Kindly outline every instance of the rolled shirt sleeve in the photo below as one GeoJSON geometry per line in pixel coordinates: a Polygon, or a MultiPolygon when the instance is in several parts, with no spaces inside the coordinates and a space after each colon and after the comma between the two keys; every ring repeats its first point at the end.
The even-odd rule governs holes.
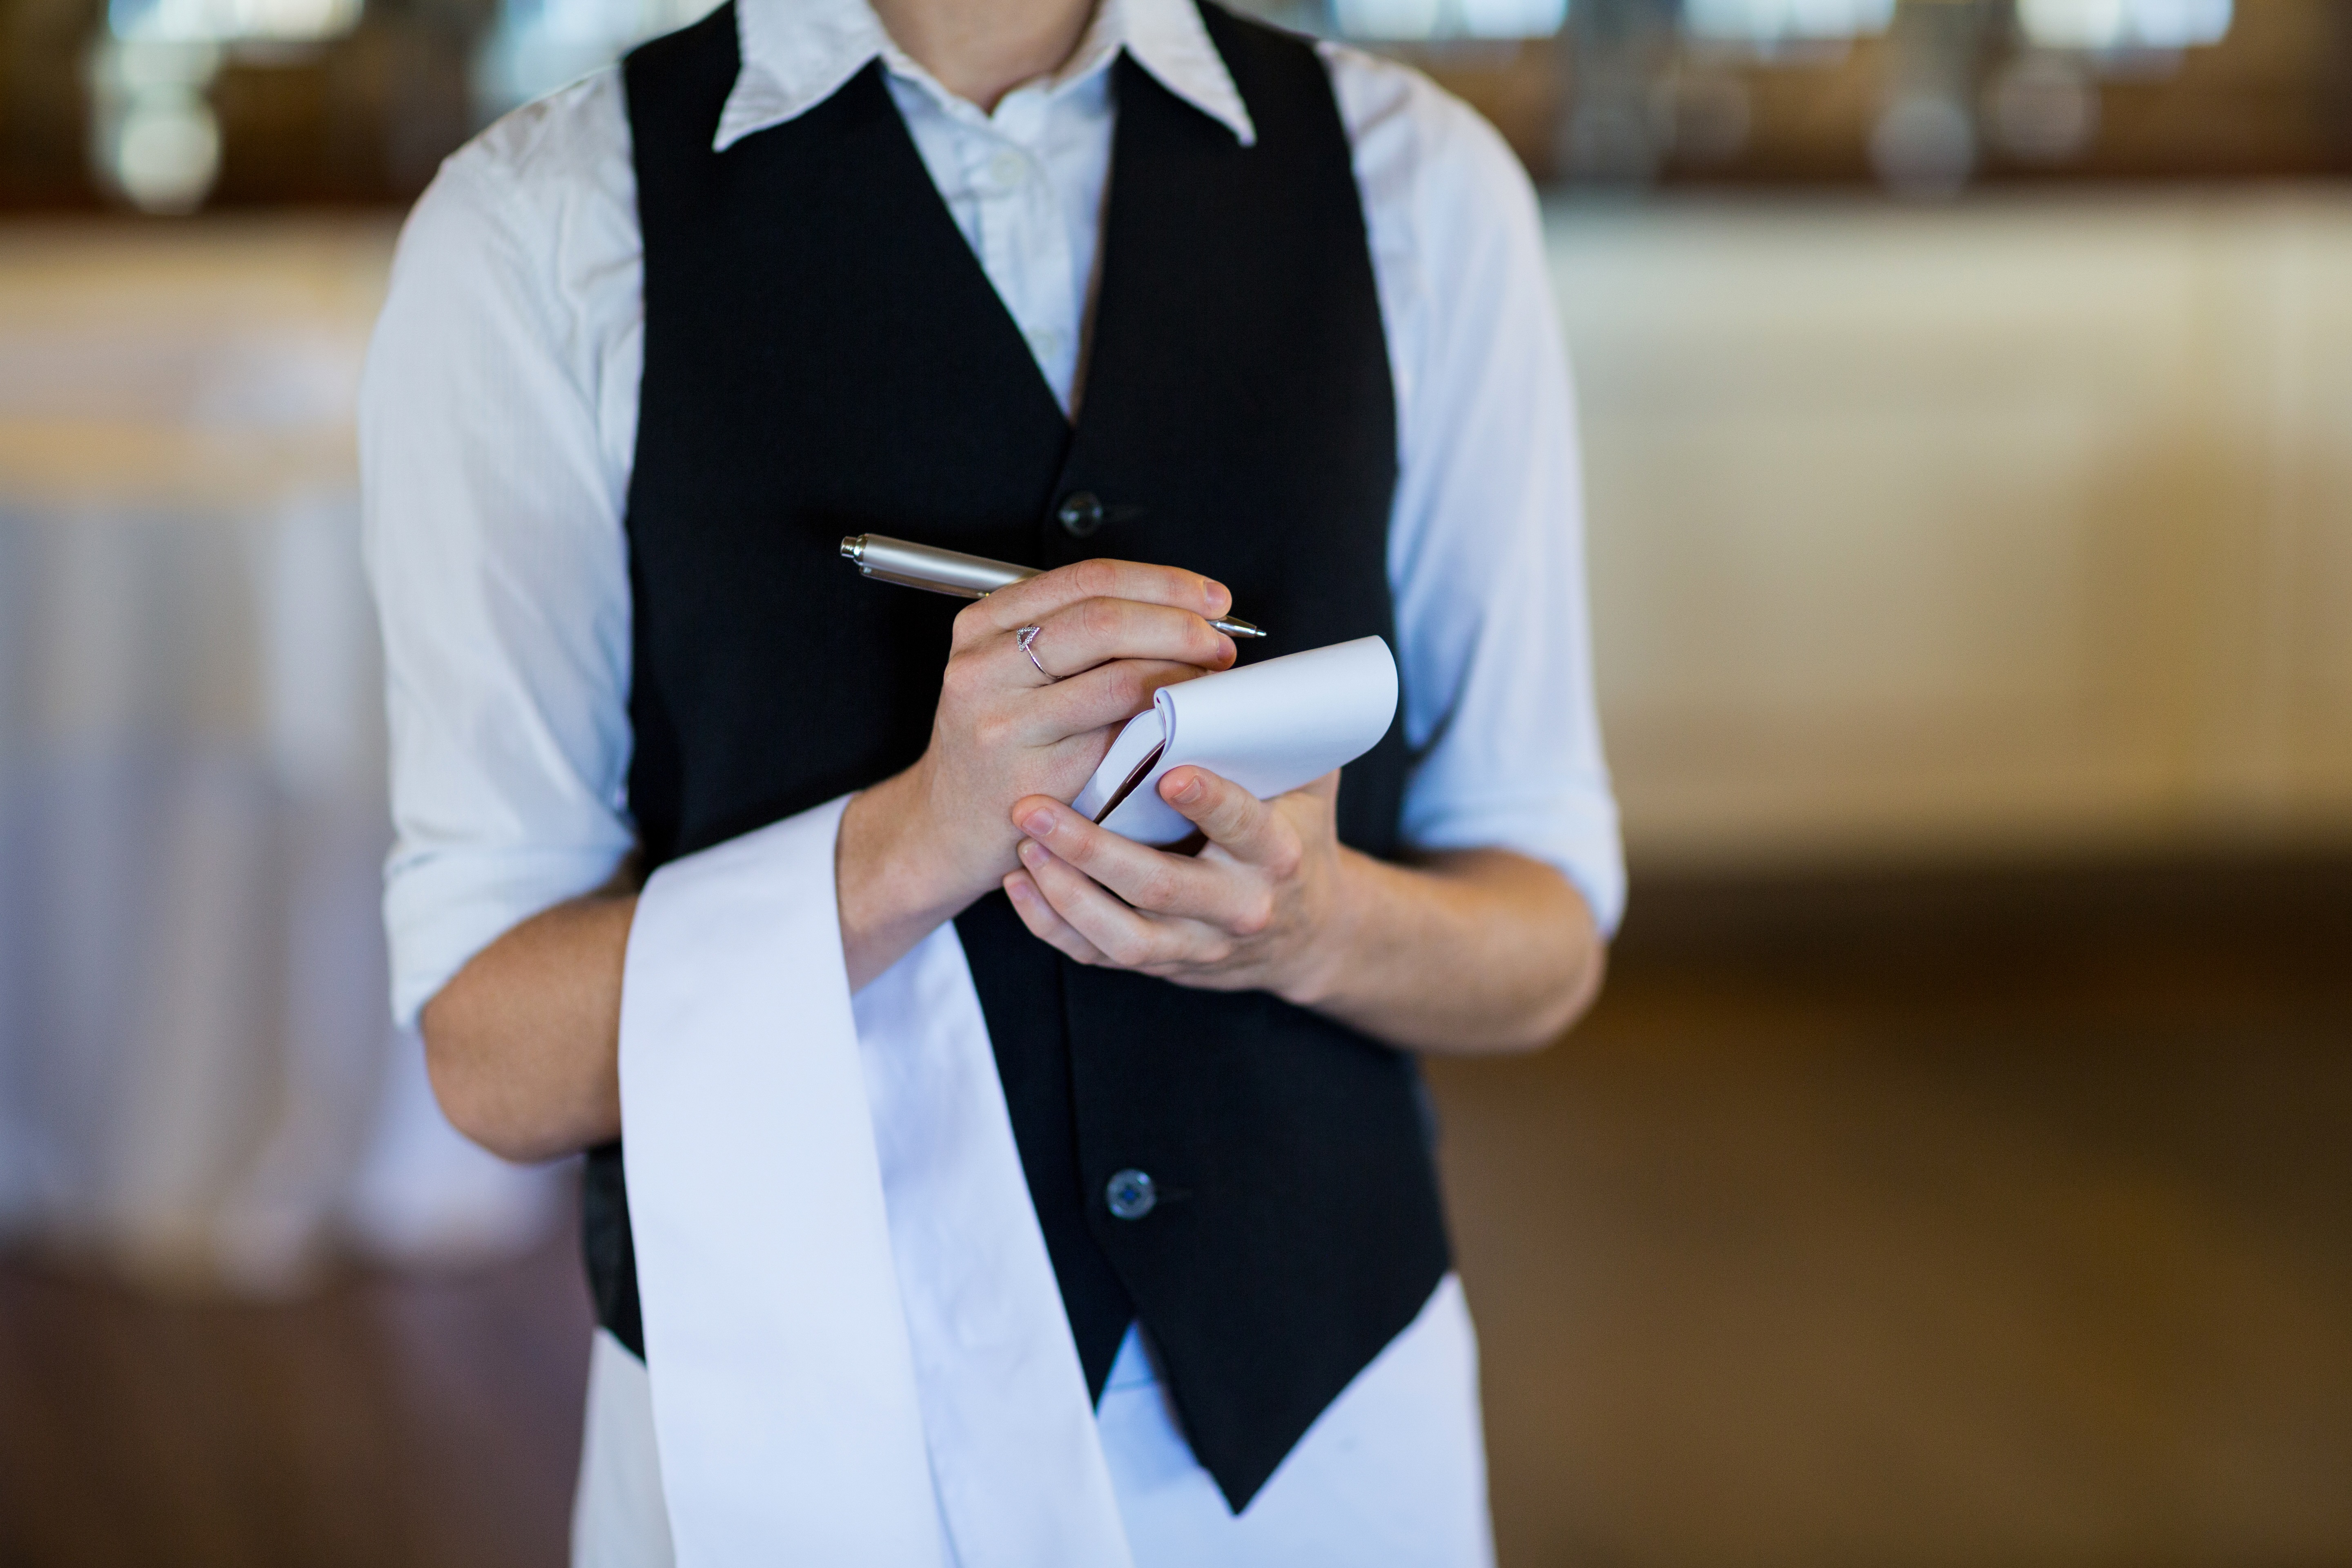
{"type": "Polygon", "coordinates": [[[1326,50],[1351,137],[1400,399],[1400,475],[1389,546],[1412,763],[1402,836],[1418,849],[1504,847],[1557,867],[1577,888],[1604,932],[1613,932],[1623,910],[1625,880],[1615,805],[1602,749],[1593,691],[1575,405],[1531,187],[1513,155],[1486,122],[1418,74],[1338,46],[1326,50]]]}
{"type": "Polygon", "coordinates": [[[631,622],[623,513],[642,316],[636,282],[639,251],[617,82],[609,72],[508,120],[449,160],[404,226],[367,367],[360,410],[365,553],[385,641],[395,845],[387,867],[385,900],[395,1015],[405,1023],[474,954],[520,921],[606,881],[635,842],[623,797],[633,741],[627,714],[631,622]],[[598,141],[623,138],[619,158],[598,141]]]}

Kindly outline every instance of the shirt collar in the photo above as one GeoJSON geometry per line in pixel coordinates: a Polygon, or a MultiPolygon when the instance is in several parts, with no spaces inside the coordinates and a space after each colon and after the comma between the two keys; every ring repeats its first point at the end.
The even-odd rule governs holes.
{"type": "MultiPolygon", "coordinates": [[[[892,42],[866,0],[736,0],[741,67],[719,123],[713,149],[722,152],[748,135],[791,121],[830,98],[877,56],[895,72],[929,83],[928,75],[892,42]]],[[[1255,144],[1254,123],[1192,0],[1098,0],[1097,12],[1062,79],[1076,80],[1104,68],[1122,48],[1169,90],[1228,128],[1244,146],[1255,144]]]]}

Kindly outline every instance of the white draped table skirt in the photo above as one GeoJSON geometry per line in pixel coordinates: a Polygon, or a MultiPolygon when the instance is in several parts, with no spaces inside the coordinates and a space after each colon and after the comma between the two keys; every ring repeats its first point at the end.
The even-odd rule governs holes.
{"type": "Polygon", "coordinates": [[[501,1255],[543,1236],[563,1207],[559,1176],[508,1167],[458,1138],[435,1106],[416,1042],[391,1027],[380,911],[382,858],[389,841],[380,656],[361,566],[352,418],[362,352],[381,297],[392,227],[371,219],[247,221],[127,229],[115,223],[26,222],[0,235],[0,1245],[30,1242],[108,1260],[138,1278],[273,1294],[303,1287],[339,1249],[418,1262],[501,1255]]]}

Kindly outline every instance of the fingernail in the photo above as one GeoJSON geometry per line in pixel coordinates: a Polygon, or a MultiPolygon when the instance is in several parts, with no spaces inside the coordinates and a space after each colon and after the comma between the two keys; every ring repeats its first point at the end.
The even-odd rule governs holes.
{"type": "Polygon", "coordinates": [[[1034,837],[1041,839],[1050,834],[1054,826],[1054,818],[1050,812],[1041,806],[1024,817],[1022,824],[1024,830],[1034,837]]]}
{"type": "Polygon", "coordinates": [[[1202,787],[1199,774],[1189,775],[1177,788],[1174,797],[1175,801],[1188,804],[1197,799],[1202,793],[1202,787]]]}
{"type": "Polygon", "coordinates": [[[1034,867],[1042,863],[1045,857],[1045,849],[1034,840],[1024,840],[1019,847],[1019,856],[1025,865],[1034,867]]]}

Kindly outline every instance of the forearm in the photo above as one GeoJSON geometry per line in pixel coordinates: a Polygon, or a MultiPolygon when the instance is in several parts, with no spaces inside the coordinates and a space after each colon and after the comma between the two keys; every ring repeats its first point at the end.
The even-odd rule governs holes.
{"type": "MultiPolygon", "coordinates": [[[[446,1115],[467,1137],[508,1159],[541,1160],[592,1146],[620,1135],[619,1026],[625,954],[637,900],[634,879],[625,874],[597,892],[552,907],[514,927],[474,957],[425,1007],[422,1021],[432,1081],[446,1115]]],[[[877,975],[976,894],[943,885],[892,824],[904,819],[903,796],[918,781],[905,774],[856,798],[845,815],[835,856],[844,952],[853,990],[877,975]]]]}
{"type": "Polygon", "coordinates": [[[618,1044],[623,971],[636,898],[633,885],[618,880],[603,890],[551,908],[513,928],[473,958],[425,1007],[422,1022],[431,1078],[442,1109],[461,1132],[495,1152],[516,1161],[547,1159],[602,1143],[620,1134],[618,1044]]]}
{"type": "MultiPolygon", "coordinates": [[[[856,795],[844,811],[836,846],[835,867],[837,907],[848,985],[854,993],[882,973],[940,924],[951,919],[992,887],[1002,872],[987,866],[978,873],[959,874],[955,857],[932,843],[916,826],[926,820],[919,809],[933,781],[920,764],[856,795]]],[[[1010,832],[1002,858],[1011,864],[1010,832]]]]}
{"type": "MultiPolygon", "coordinates": [[[[513,928],[473,958],[425,1007],[422,1020],[434,1089],[453,1124],[472,1140],[511,1160],[544,1159],[594,1145],[619,1135],[618,1042],[623,973],[636,899],[634,880],[625,873],[606,888],[547,910],[513,928]]],[[[858,989],[993,884],[994,878],[941,875],[941,857],[905,826],[928,777],[915,768],[855,797],[842,818],[835,868],[843,949],[850,988],[858,989]]]]}
{"type": "Polygon", "coordinates": [[[1549,866],[1505,850],[1481,849],[1433,854],[1417,866],[1397,866],[1343,849],[1328,924],[1291,998],[1397,1047],[1438,1054],[1479,1054],[1535,1049],[1556,1039],[1588,1008],[1600,991],[1606,951],[1588,908],[1566,879],[1549,866]]]}

